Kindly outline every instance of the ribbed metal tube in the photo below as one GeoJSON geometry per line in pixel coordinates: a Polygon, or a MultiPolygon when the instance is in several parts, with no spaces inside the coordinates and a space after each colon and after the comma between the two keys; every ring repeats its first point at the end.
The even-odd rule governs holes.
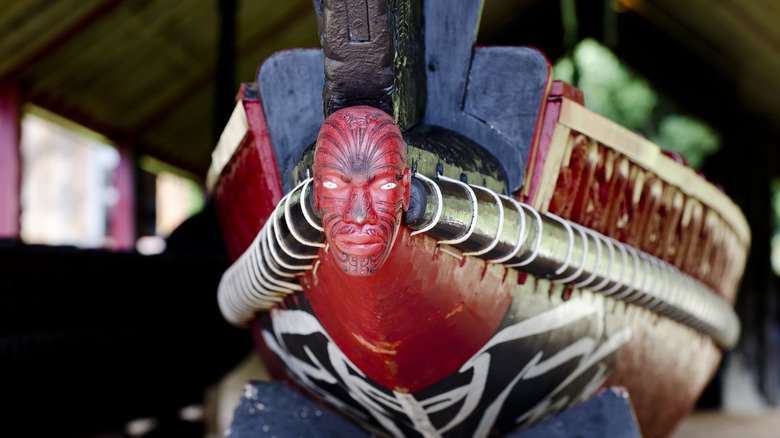
{"type": "Polygon", "coordinates": [[[218,288],[218,301],[221,312],[227,320],[236,325],[242,325],[252,317],[255,312],[270,309],[290,293],[302,290],[298,279],[304,271],[311,269],[320,248],[325,246],[321,223],[309,200],[312,179],[307,179],[283,198],[249,247],[224,273],[218,288]]]}
{"type": "Polygon", "coordinates": [[[732,348],[738,340],[740,328],[739,321],[732,307],[713,291],[672,265],[630,246],[549,213],[540,214],[529,206],[481,187],[471,186],[469,191],[462,182],[440,177],[436,181],[423,177],[425,214],[407,221],[407,226],[436,238],[440,244],[449,244],[462,251],[464,255],[477,255],[495,263],[502,263],[509,267],[515,267],[554,281],[589,290],[644,307],[710,335],[725,348],[732,348]],[[480,219],[481,215],[492,216],[488,219],[480,219]]]}
{"type": "MultiPolygon", "coordinates": [[[[449,245],[461,251],[457,256],[478,256],[492,263],[499,263],[578,288],[582,288],[644,307],[705,333],[726,349],[733,347],[738,339],[740,326],[733,308],[714,292],[693,278],[679,271],[676,267],[625,244],[549,213],[541,214],[529,206],[485,188],[441,176],[434,180],[418,174],[413,182],[411,207],[406,217],[406,224],[415,234],[424,233],[436,239],[440,245],[449,245]]],[[[248,249],[224,274],[218,290],[220,307],[226,319],[238,325],[243,324],[257,311],[270,309],[287,294],[301,289],[298,279],[304,271],[311,269],[324,240],[321,222],[310,201],[311,179],[307,179],[283,199],[248,249]]]]}

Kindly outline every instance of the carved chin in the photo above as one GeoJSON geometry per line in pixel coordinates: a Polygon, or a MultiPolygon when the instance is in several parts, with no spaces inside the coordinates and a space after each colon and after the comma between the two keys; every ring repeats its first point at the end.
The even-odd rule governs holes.
{"type": "Polygon", "coordinates": [[[382,230],[378,229],[368,232],[350,232],[350,227],[334,228],[328,231],[330,247],[329,251],[341,266],[345,273],[352,276],[368,276],[377,272],[383,265],[389,256],[399,231],[401,213],[399,212],[394,221],[387,220],[391,228],[382,230]]]}
{"type": "Polygon", "coordinates": [[[387,258],[388,248],[386,244],[356,245],[345,245],[343,249],[337,244],[331,246],[331,251],[342,267],[343,271],[349,275],[356,276],[368,276],[373,274],[379,270],[387,258]]]}

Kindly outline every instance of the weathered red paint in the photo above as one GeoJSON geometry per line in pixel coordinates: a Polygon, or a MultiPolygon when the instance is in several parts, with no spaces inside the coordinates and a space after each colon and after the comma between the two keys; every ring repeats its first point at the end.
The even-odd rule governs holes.
{"type": "Polygon", "coordinates": [[[537,127],[537,139],[533,146],[530,154],[525,186],[520,195],[522,200],[526,202],[534,198],[541,184],[542,174],[554,131],[560,115],[562,103],[564,97],[584,105],[584,96],[581,90],[567,83],[560,81],[553,81],[551,85],[540,126],[537,127]]]}
{"type": "Polygon", "coordinates": [[[280,176],[278,170],[276,158],[272,147],[260,99],[246,98],[244,83],[238,95],[247,115],[248,131],[235,152],[223,170],[214,191],[215,206],[222,230],[232,230],[224,235],[229,257],[234,261],[247,248],[283,196],[280,176]]]}
{"type": "MultiPolygon", "coordinates": [[[[516,285],[529,279],[538,284],[538,278],[524,272],[493,265],[476,258],[459,258],[440,248],[432,238],[424,235],[411,236],[408,228],[402,226],[386,263],[373,275],[359,277],[347,275],[330,250],[321,250],[317,266],[303,277],[304,295],[328,335],[356,367],[377,383],[399,392],[414,393],[429,387],[457,370],[494,335],[511,302],[516,285]]],[[[615,304],[609,310],[607,326],[631,324],[632,338],[604,386],[619,385],[627,387],[638,410],[640,422],[647,436],[664,436],[690,410],[720,358],[720,351],[709,338],[644,309],[615,304]],[[668,366],[670,358],[676,358],[673,366],[668,366]],[[653,377],[637,379],[638,374],[653,377]]],[[[629,195],[637,183],[638,172],[619,159],[607,156],[606,160],[589,156],[587,141],[575,148],[574,158],[590,165],[575,166],[570,180],[564,181],[553,203],[556,214],[579,217],[595,228],[615,227],[614,216],[626,214],[645,225],[638,234],[644,240],[652,217],[674,211],[673,217],[680,217],[680,206],[660,194],[654,195],[647,184],[644,203],[633,204],[629,195]],[[575,203],[578,194],[603,207],[603,200],[612,200],[605,215],[588,219],[581,199],[575,203]],[[600,191],[594,194],[581,193],[580,186],[597,181],[600,191]],[[613,178],[607,180],[603,166],[610,159],[614,160],[613,178]]],[[[237,256],[250,242],[275,204],[267,205],[264,179],[269,177],[258,170],[262,148],[273,157],[267,135],[261,129],[254,139],[244,141],[221,178],[220,186],[230,198],[225,197],[225,215],[245,227],[223,226],[227,240],[234,239],[233,253],[237,256]]],[[[252,324],[258,351],[274,375],[281,376],[282,367],[263,342],[258,324],[252,324]]],[[[683,204],[689,211],[697,234],[689,239],[706,236],[706,217],[692,204],[683,204]]],[[[551,129],[557,120],[555,99],[548,103],[544,129],[551,129]]],[[[295,293],[284,305],[294,305],[301,296],[295,293]]],[[[563,299],[571,298],[571,289],[566,289],[563,299]]],[[[276,203],[281,196],[281,188],[278,194],[272,197],[276,203]]]]}
{"type": "Polygon", "coordinates": [[[375,381],[398,392],[415,392],[432,384],[455,371],[492,337],[508,308],[517,278],[516,274],[504,275],[506,268],[497,265],[485,270],[485,262],[475,258],[465,258],[465,262],[447,253],[437,255],[435,239],[422,235],[410,236],[410,230],[403,226],[389,257],[381,270],[370,276],[358,277],[346,274],[332,254],[322,249],[316,273],[309,272],[304,279],[305,294],[320,321],[333,340],[353,363],[375,381]]]}
{"type": "Polygon", "coordinates": [[[602,387],[620,386],[627,388],[643,437],[654,438],[668,437],[683,418],[689,414],[715,372],[722,356],[722,351],[710,338],[667,318],[661,317],[648,310],[637,306],[628,311],[618,312],[632,328],[632,340],[627,343],[616,364],[602,387]]]}
{"type": "Polygon", "coordinates": [[[388,256],[400,226],[402,213],[408,208],[410,192],[409,170],[406,161],[406,148],[400,130],[391,116],[378,109],[366,105],[341,109],[333,113],[324,121],[316,142],[314,170],[314,203],[321,216],[326,239],[332,255],[339,259],[346,273],[360,276],[371,275],[379,270],[388,256]]]}
{"type": "Polygon", "coordinates": [[[404,393],[418,391],[454,372],[494,334],[511,300],[514,281],[506,281],[504,267],[489,271],[481,260],[438,255],[438,247],[433,239],[423,236],[412,237],[408,228],[400,227],[401,217],[409,202],[409,172],[406,161],[406,151],[400,131],[391,116],[372,107],[358,106],[336,111],[326,119],[318,136],[315,154],[314,179],[315,204],[323,220],[327,247],[320,251],[318,269],[307,274],[304,281],[305,295],[326,331],[350,360],[372,379],[389,388],[404,393]]]}
{"type": "Polygon", "coordinates": [[[0,238],[9,238],[18,239],[20,231],[20,184],[21,172],[20,147],[20,104],[17,90],[11,85],[0,86],[0,238]]]}

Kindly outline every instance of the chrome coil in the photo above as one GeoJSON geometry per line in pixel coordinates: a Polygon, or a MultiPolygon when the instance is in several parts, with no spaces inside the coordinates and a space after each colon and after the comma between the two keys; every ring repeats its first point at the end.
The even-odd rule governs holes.
{"type": "Polygon", "coordinates": [[[320,248],[324,247],[324,236],[320,221],[310,202],[311,179],[306,179],[281,200],[254,240],[247,249],[225,272],[218,287],[218,303],[223,316],[232,324],[243,325],[258,311],[270,309],[290,293],[302,290],[298,279],[304,271],[310,270],[320,248]]]}
{"type": "MultiPolygon", "coordinates": [[[[406,223],[413,235],[423,233],[460,251],[456,256],[474,256],[532,273],[577,288],[582,288],[649,309],[707,334],[723,347],[730,348],[736,344],[740,330],[739,321],[732,307],[706,286],[662,260],[582,226],[549,213],[542,214],[525,204],[487,189],[442,176],[433,179],[417,174],[412,181],[412,206],[406,216],[406,223]]],[[[255,312],[270,309],[286,295],[301,290],[299,278],[307,270],[312,269],[320,249],[325,246],[321,221],[311,202],[311,181],[310,177],[284,197],[250,246],[224,274],[219,286],[219,304],[226,319],[237,325],[244,324],[255,312]]]]}
{"type": "Polygon", "coordinates": [[[585,289],[641,306],[708,334],[723,347],[730,348],[736,344],[740,330],[739,321],[732,307],[713,291],[672,265],[628,245],[550,213],[541,214],[529,206],[486,189],[440,176],[435,180],[423,177],[425,200],[419,201],[424,214],[406,223],[415,233],[423,232],[437,239],[440,244],[448,244],[462,251],[461,256],[473,255],[509,267],[518,268],[553,281],[585,289]]]}

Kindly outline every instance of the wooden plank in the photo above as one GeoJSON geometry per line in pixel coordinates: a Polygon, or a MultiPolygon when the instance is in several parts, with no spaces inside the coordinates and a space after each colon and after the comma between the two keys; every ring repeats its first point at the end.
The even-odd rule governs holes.
{"type": "Polygon", "coordinates": [[[206,180],[206,189],[211,194],[220,174],[239,146],[249,131],[249,127],[246,113],[243,102],[239,101],[236,105],[233,112],[226,125],[212,154],[211,166],[209,168],[206,180]]]}
{"type": "Polygon", "coordinates": [[[544,111],[544,116],[539,118],[541,124],[538,128],[528,161],[526,179],[522,191],[519,195],[524,201],[535,206],[536,210],[546,211],[547,205],[532,204],[542,183],[546,163],[553,136],[557,126],[562,104],[562,98],[566,97],[584,105],[584,97],[582,91],[573,86],[562,81],[553,81],[544,111]]]}
{"type": "Polygon", "coordinates": [[[534,197],[529,200],[531,206],[541,212],[546,212],[556,188],[555,180],[556,182],[565,157],[569,152],[571,148],[568,144],[571,133],[571,129],[561,124],[557,124],[553,132],[550,142],[550,146],[564,144],[568,146],[564,147],[550,147],[546,156],[534,197]]]}

